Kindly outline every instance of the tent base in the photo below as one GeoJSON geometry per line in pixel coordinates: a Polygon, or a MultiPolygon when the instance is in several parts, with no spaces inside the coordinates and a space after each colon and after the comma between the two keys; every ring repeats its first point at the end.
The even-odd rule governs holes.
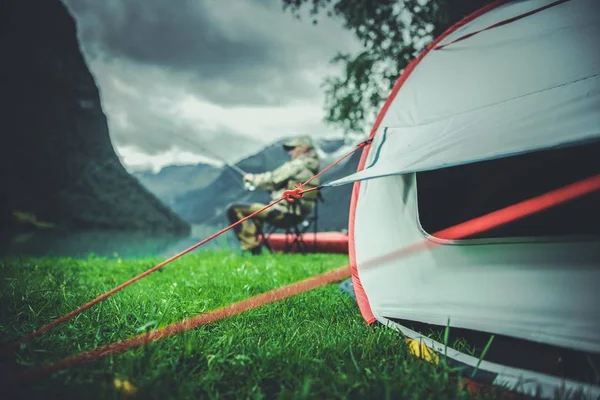
{"type": "MultiPolygon", "coordinates": [[[[408,338],[415,340],[429,348],[438,358],[446,358],[449,365],[460,369],[464,377],[484,386],[501,386],[514,392],[530,396],[539,396],[543,398],[554,398],[557,393],[574,395],[578,393],[585,398],[598,398],[600,394],[600,386],[575,379],[548,373],[548,364],[544,365],[543,371],[535,371],[530,369],[533,364],[545,363],[544,354],[539,352],[540,348],[535,349],[535,355],[527,355],[529,359],[517,366],[507,364],[496,354],[495,360],[490,361],[489,352],[483,360],[454,349],[417,332],[412,329],[427,330],[430,325],[382,317],[378,317],[379,322],[400,332],[408,338]]],[[[506,351],[511,339],[496,336],[489,349],[498,346],[497,338],[504,342],[501,351],[506,351]]],[[[466,334],[466,330],[450,327],[450,331],[456,333],[460,336],[466,334]]],[[[589,355],[589,360],[593,358],[597,360],[597,356],[589,355]]],[[[516,351],[524,350],[522,347],[516,351]]],[[[472,334],[478,334],[473,330],[472,334]]],[[[514,354],[514,350],[508,352],[514,354]]],[[[475,337],[471,335],[470,340],[475,337]]]]}

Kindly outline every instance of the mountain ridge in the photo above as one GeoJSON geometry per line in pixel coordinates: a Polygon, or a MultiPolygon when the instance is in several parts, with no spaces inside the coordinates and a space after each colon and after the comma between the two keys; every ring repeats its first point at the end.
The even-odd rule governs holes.
{"type": "MultiPolygon", "coordinates": [[[[240,175],[227,166],[217,168],[205,165],[171,166],[154,175],[139,173],[133,175],[186,221],[191,224],[221,226],[228,223],[225,214],[228,205],[235,203],[269,203],[271,199],[268,193],[260,189],[250,192],[245,190],[240,175]],[[151,178],[165,179],[176,175],[182,181],[187,179],[189,190],[182,190],[182,186],[172,182],[152,183],[151,178]],[[200,185],[192,185],[191,181],[202,181],[200,185]],[[170,186],[173,192],[169,194],[164,193],[170,186]]],[[[320,205],[318,227],[320,231],[332,230],[342,231],[347,229],[349,207],[352,185],[324,189],[322,195],[323,201],[320,205]]],[[[281,146],[286,139],[281,139],[264,147],[261,151],[244,158],[234,165],[249,173],[258,173],[275,169],[290,159],[281,146]]],[[[349,144],[342,138],[334,139],[315,139],[315,147],[321,159],[321,170],[354,148],[356,144],[349,144]]],[[[337,179],[355,172],[360,158],[360,150],[325,173],[322,178],[327,181],[337,179]]]]}

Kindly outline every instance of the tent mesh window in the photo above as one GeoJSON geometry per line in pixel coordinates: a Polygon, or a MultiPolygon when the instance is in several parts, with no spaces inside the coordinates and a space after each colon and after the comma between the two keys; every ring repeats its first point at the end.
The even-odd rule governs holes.
{"type": "MultiPolygon", "coordinates": [[[[588,178],[600,173],[600,140],[588,144],[533,152],[515,156],[429,171],[417,173],[417,190],[419,217],[421,225],[426,232],[432,234],[438,231],[562,187],[582,179],[588,178]]],[[[600,193],[597,191],[541,212],[469,238],[515,238],[537,237],[600,236],[600,193]]]]}

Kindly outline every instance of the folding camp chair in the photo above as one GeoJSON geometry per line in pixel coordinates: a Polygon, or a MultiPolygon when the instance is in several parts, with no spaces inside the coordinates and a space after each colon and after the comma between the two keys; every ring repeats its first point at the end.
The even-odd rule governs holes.
{"type": "Polygon", "coordinates": [[[292,221],[288,224],[278,224],[264,223],[269,226],[266,232],[260,226],[258,230],[259,240],[271,253],[273,250],[269,239],[271,235],[279,231],[283,231],[285,235],[285,244],[283,250],[285,253],[292,251],[304,254],[308,253],[311,247],[314,252],[317,246],[316,235],[318,228],[318,213],[319,203],[323,201],[321,194],[317,192],[317,198],[315,206],[310,214],[306,216],[303,220],[298,222],[292,221]],[[309,234],[309,230],[312,226],[314,234],[313,246],[309,246],[305,240],[305,235],[309,234]]]}

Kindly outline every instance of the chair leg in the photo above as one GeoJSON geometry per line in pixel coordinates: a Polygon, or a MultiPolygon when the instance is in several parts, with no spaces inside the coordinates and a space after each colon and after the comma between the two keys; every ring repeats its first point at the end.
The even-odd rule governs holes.
{"type": "Polygon", "coordinates": [[[268,236],[268,235],[273,232],[270,232],[266,234],[265,233],[261,226],[259,227],[257,226],[259,242],[260,243],[270,252],[272,253],[273,251],[269,241],[268,236]]]}
{"type": "Polygon", "coordinates": [[[264,247],[270,252],[272,252],[272,248],[270,244],[269,240],[263,233],[262,238],[262,242],[264,247]]]}
{"type": "Polygon", "coordinates": [[[296,225],[294,228],[294,242],[296,246],[296,249],[305,255],[308,253],[308,247],[305,242],[303,236],[303,231],[302,233],[296,225]]]}
{"type": "Polygon", "coordinates": [[[308,247],[304,241],[302,240],[301,239],[298,243],[300,250],[303,255],[307,255],[308,253],[308,247]]]}
{"type": "Polygon", "coordinates": [[[284,236],[285,234],[285,243],[283,251],[284,253],[288,253],[290,249],[289,238],[290,233],[289,228],[286,228],[285,231],[284,236]]]}
{"type": "MultiPolygon", "coordinates": [[[[270,233],[264,233],[261,229],[260,233],[262,236],[262,241],[267,249],[272,252],[272,248],[269,242],[268,236],[279,229],[284,230],[285,242],[282,252],[287,253],[291,251],[301,252],[303,254],[309,253],[309,246],[304,239],[304,234],[309,234],[308,230],[310,225],[304,228],[300,227],[300,225],[295,225],[285,228],[281,227],[277,228],[274,224],[269,232],[270,233]]],[[[315,236],[313,246],[316,253],[317,247],[316,234],[315,236]]]]}

